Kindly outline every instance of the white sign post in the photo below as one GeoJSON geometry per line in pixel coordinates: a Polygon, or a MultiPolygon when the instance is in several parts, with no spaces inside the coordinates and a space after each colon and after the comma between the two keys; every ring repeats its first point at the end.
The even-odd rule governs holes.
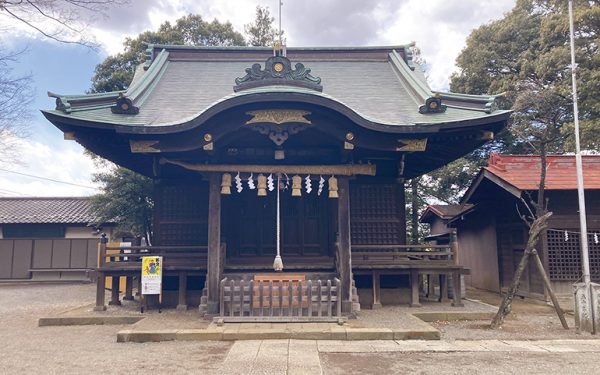
{"type": "MultiPolygon", "coordinates": [[[[144,256],[142,259],[141,286],[142,286],[141,291],[142,296],[149,295],[159,295],[159,313],[160,309],[162,290],[162,280],[163,260],[162,256],[144,256]]],[[[142,311],[143,313],[143,306],[142,311]]]]}

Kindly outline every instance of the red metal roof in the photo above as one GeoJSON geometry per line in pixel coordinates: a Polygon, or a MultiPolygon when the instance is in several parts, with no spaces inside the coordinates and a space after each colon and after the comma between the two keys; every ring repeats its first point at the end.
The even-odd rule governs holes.
{"type": "MultiPolygon", "coordinates": [[[[483,168],[501,179],[521,190],[534,190],[538,189],[540,178],[540,159],[539,155],[508,155],[492,154],[488,163],[488,167],[483,168]]],[[[545,184],[545,189],[550,190],[573,190],[577,189],[577,182],[575,160],[575,155],[549,155],[547,158],[547,172],[545,184]]],[[[582,156],[583,164],[583,176],[585,189],[600,189],[600,155],[587,155],[582,156]]]]}

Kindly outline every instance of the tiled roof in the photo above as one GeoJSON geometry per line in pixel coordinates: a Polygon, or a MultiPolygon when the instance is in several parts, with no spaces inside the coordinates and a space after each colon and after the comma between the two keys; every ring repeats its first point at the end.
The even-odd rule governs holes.
{"type": "MultiPolygon", "coordinates": [[[[537,155],[507,155],[493,154],[488,164],[484,169],[520,190],[534,190],[538,189],[540,178],[540,157],[537,155]]],[[[577,190],[576,164],[574,155],[549,155],[547,158],[547,173],[545,183],[545,190],[577,190]]],[[[582,156],[583,164],[584,189],[600,189],[600,155],[587,155],[582,156]]]]}
{"type": "MultiPolygon", "coordinates": [[[[404,47],[382,47],[380,53],[366,47],[361,55],[349,55],[346,49],[308,48],[288,49],[288,56],[293,63],[301,61],[310,69],[312,74],[322,79],[323,93],[302,87],[280,86],[269,86],[233,92],[234,79],[244,75],[244,71],[254,63],[264,63],[264,59],[273,53],[268,49],[247,47],[243,48],[236,47],[213,49],[207,47],[185,48],[178,46],[166,46],[161,50],[157,46],[154,51],[159,51],[147,71],[139,70],[132,84],[125,94],[139,107],[139,113],[135,115],[114,114],[109,110],[119,92],[83,96],[53,95],[63,107],[45,113],[79,120],[131,127],[142,126],[152,128],[182,124],[200,116],[219,103],[244,98],[254,94],[268,94],[280,96],[284,94],[302,95],[307,98],[326,100],[349,109],[365,120],[388,126],[398,126],[453,123],[463,121],[502,121],[508,112],[493,109],[494,96],[476,96],[434,92],[428,87],[421,68],[404,56],[404,47]],[[430,97],[440,97],[447,108],[445,112],[425,114],[419,113],[419,107],[430,97]],[[240,51],[246,53],[241,57],[235,57],[230,53],[240,51]]],[[[356,54],[362,49],[353,49],[356,54]]]]}
{"type": "Polygon", "coordinates": [[[0,198],[0,224],[35,223],[85,224],[94,223],[95,219],[91,212],[91,208],[90,199],[86,197],[50,198],[39,198],[0,198]]]}

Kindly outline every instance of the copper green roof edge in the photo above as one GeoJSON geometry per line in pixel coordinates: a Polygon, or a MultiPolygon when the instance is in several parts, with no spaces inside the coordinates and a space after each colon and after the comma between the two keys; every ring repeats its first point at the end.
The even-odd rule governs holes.
{"type": "Polygon", "coordinates": [[[82,101],[116,99],[123,91],[116,91],[104,93],[87,94],[79,95],[64,95],[53,93],[48,90],[47,95],[50,97],[56,98],[56,109],[65,113],[69,113],[77,111],[85,110],[89,108],[95,108],[108,106],[106,104],[102,105],[83,105],[77,106],[77,102],[82,101]]]}
{"type": "MultiPolygon", "coordinates": [[[[373,125],[365,127],[379,126],[383,126],[389,129],[410,127],[416,125],[420,126],[437,125],[463,122],[467,121],[480,120],[484,118],[502,120],[506,113],[512,111],[499,111],[493,114],[482,114],[476,117],[456,118],[450,118],[442,117],[436,119],[435,115],[427,115],[427,122],[414,122],[404,124],[385,122],[375,119],[360,112],[341,101],[329,95],[313,91],[300,88],[269,86],[264,87],[250,89],[228,95],[212,103],[202,110],[193,115],[181,119],[176,122],[166,123],[155,125],[149,125],[130,123],[120,121],[102,120],[92,119],[79,116],[71,116],[61,111],[55,110],[41,111],[44,113],[52,114],[61,117],[94,123],[100,123],[128,128],[150,128],[158,130],[163,130],[170,127],[175,127],[192,122],[206,113],[219,104],[242,97],[254,94],[269,93],[282,93],[301,94],[321,98],[332,101],[342,106],[359,118],[373,125]]],[[[157,131],[158,134],[164,131],[157,131]]]]}
{"type": "Polygon", "coordinates": [[[485,94],[481,95],[477,94],[468,94],[452,92],[448,92],[434,91],[434,93],[449,97],[456,98],[461,98],[473,100],[489,101],[505,95],[505,93],[493,94],[485,94]]]}
{"type": "Polygon", "coordinates": [[[414,76],[414,74],[410,68],[394,49],[389,55],[392,66],[396,68],[395,70],[402,76],[406,82],[414,88],[416,93],[421,97],[423,103],[425,103],[425,100],[433,95],[433,94],[429,87],[414,76]]]}
{"type": "Polygon", "coordinates": [[[125,94],[137,104],[138,100],[146,94],[145,96],[147,96],[149,89],[154,87],[153,83],[162,75],[161,73],[167,65],[169,54],[164,48],[155,59],[154,58],[150,66],[143,75],[133,87],[128,88],[125,94]]]}
{"type": "Polygon", "coordinates": [[[497,111],[497,110],[492,109],[491,106],[487,106],[483,108],[477,108],[465,106],[456,105],[444,103],[448,109],[449,108],[470,111],[481,112],[490,114],[497,111]]]}
{"type": "Polygon", "coordinates": [[[84,94],[72,95],[64,95],[55,93],[48,91],[47,93],[48,97],[58,98],[65,99],[70,101],[83,100],[96,99],[100,99],[111,98],[121,93],[126,92],[123,90],[118,90],[120,91],[115,91],[99,93],[84,94]]]}
{"type": "MultiPolygon", "coordinates": [[[[236,46],[198,46],[180,45],[158,44],[148,44],[149,49],[151,47],[165,49],[197,50],[216,51],[224,51],[228,50],[235,51],[272,51],[273,47],[236,46]]],[[[333,46],[335,47],[286,47],[286,51],[350,51],[373,50],[380,50],[384,49],[395,50],[400,49],[404,50],[408,46],[412,46],[412,42],[408,44],[392,46],[375,46],[353,47],[333,46]]]]}

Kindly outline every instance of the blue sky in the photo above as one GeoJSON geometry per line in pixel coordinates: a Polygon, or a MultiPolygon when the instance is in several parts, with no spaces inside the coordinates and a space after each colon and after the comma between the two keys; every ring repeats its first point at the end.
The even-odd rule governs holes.
{"type": "MultiPolygon", "coordinates": [[[[21,144],[21,165],[10,165],[3,168],[85,186],[92,186],[91,175],[96,168],[79,145],[72,141],[64,141],[61,133],[39,114],[39,109],[54,108],[54,100],[47,97],[47,91],[63,94],[80,94],[89,89],[95,66],[108,55],[120,52],[124,36],[134,36],[145,30],[155,29],[164,21],[172,21],[188,13],[198,13],[208,20],[231,21],[236,30],[243,32],[243,25],[252,21],[256,5],[270,6],[273,14],[278,1],[241,0],[237,1],[215,0],[172,0],[167,2],[159,0],[130,0],[129,5],[107,10],[106,17],[97,17],[90,30],[102,47],[97,51],[71,44],[61,44],[44,38],[0,15],[0,48],[19,49],[28,46],[26,54],[22,55],[14,68],[15,74],[32,74],[36,97],[31,105],[33,116],[30,126],[30,137],[21,144]]],[[[451,72],[455,69],[454,62],[471,30],[494,19],[498,19],[514,5],[515,0],[502,0],[498,2],[483,2],[479,0],[430,0],[426,5],[420,0],[310,0],[300,1],[284,0],[282,19],[288,46],[398,45],[416,41],[427,63],[429,83],[435,89],[446,89],[451,72]]],[[[93,189],[57,183],[0,171],[0,196],[75,196],[94,194],[93,189]]]]}

